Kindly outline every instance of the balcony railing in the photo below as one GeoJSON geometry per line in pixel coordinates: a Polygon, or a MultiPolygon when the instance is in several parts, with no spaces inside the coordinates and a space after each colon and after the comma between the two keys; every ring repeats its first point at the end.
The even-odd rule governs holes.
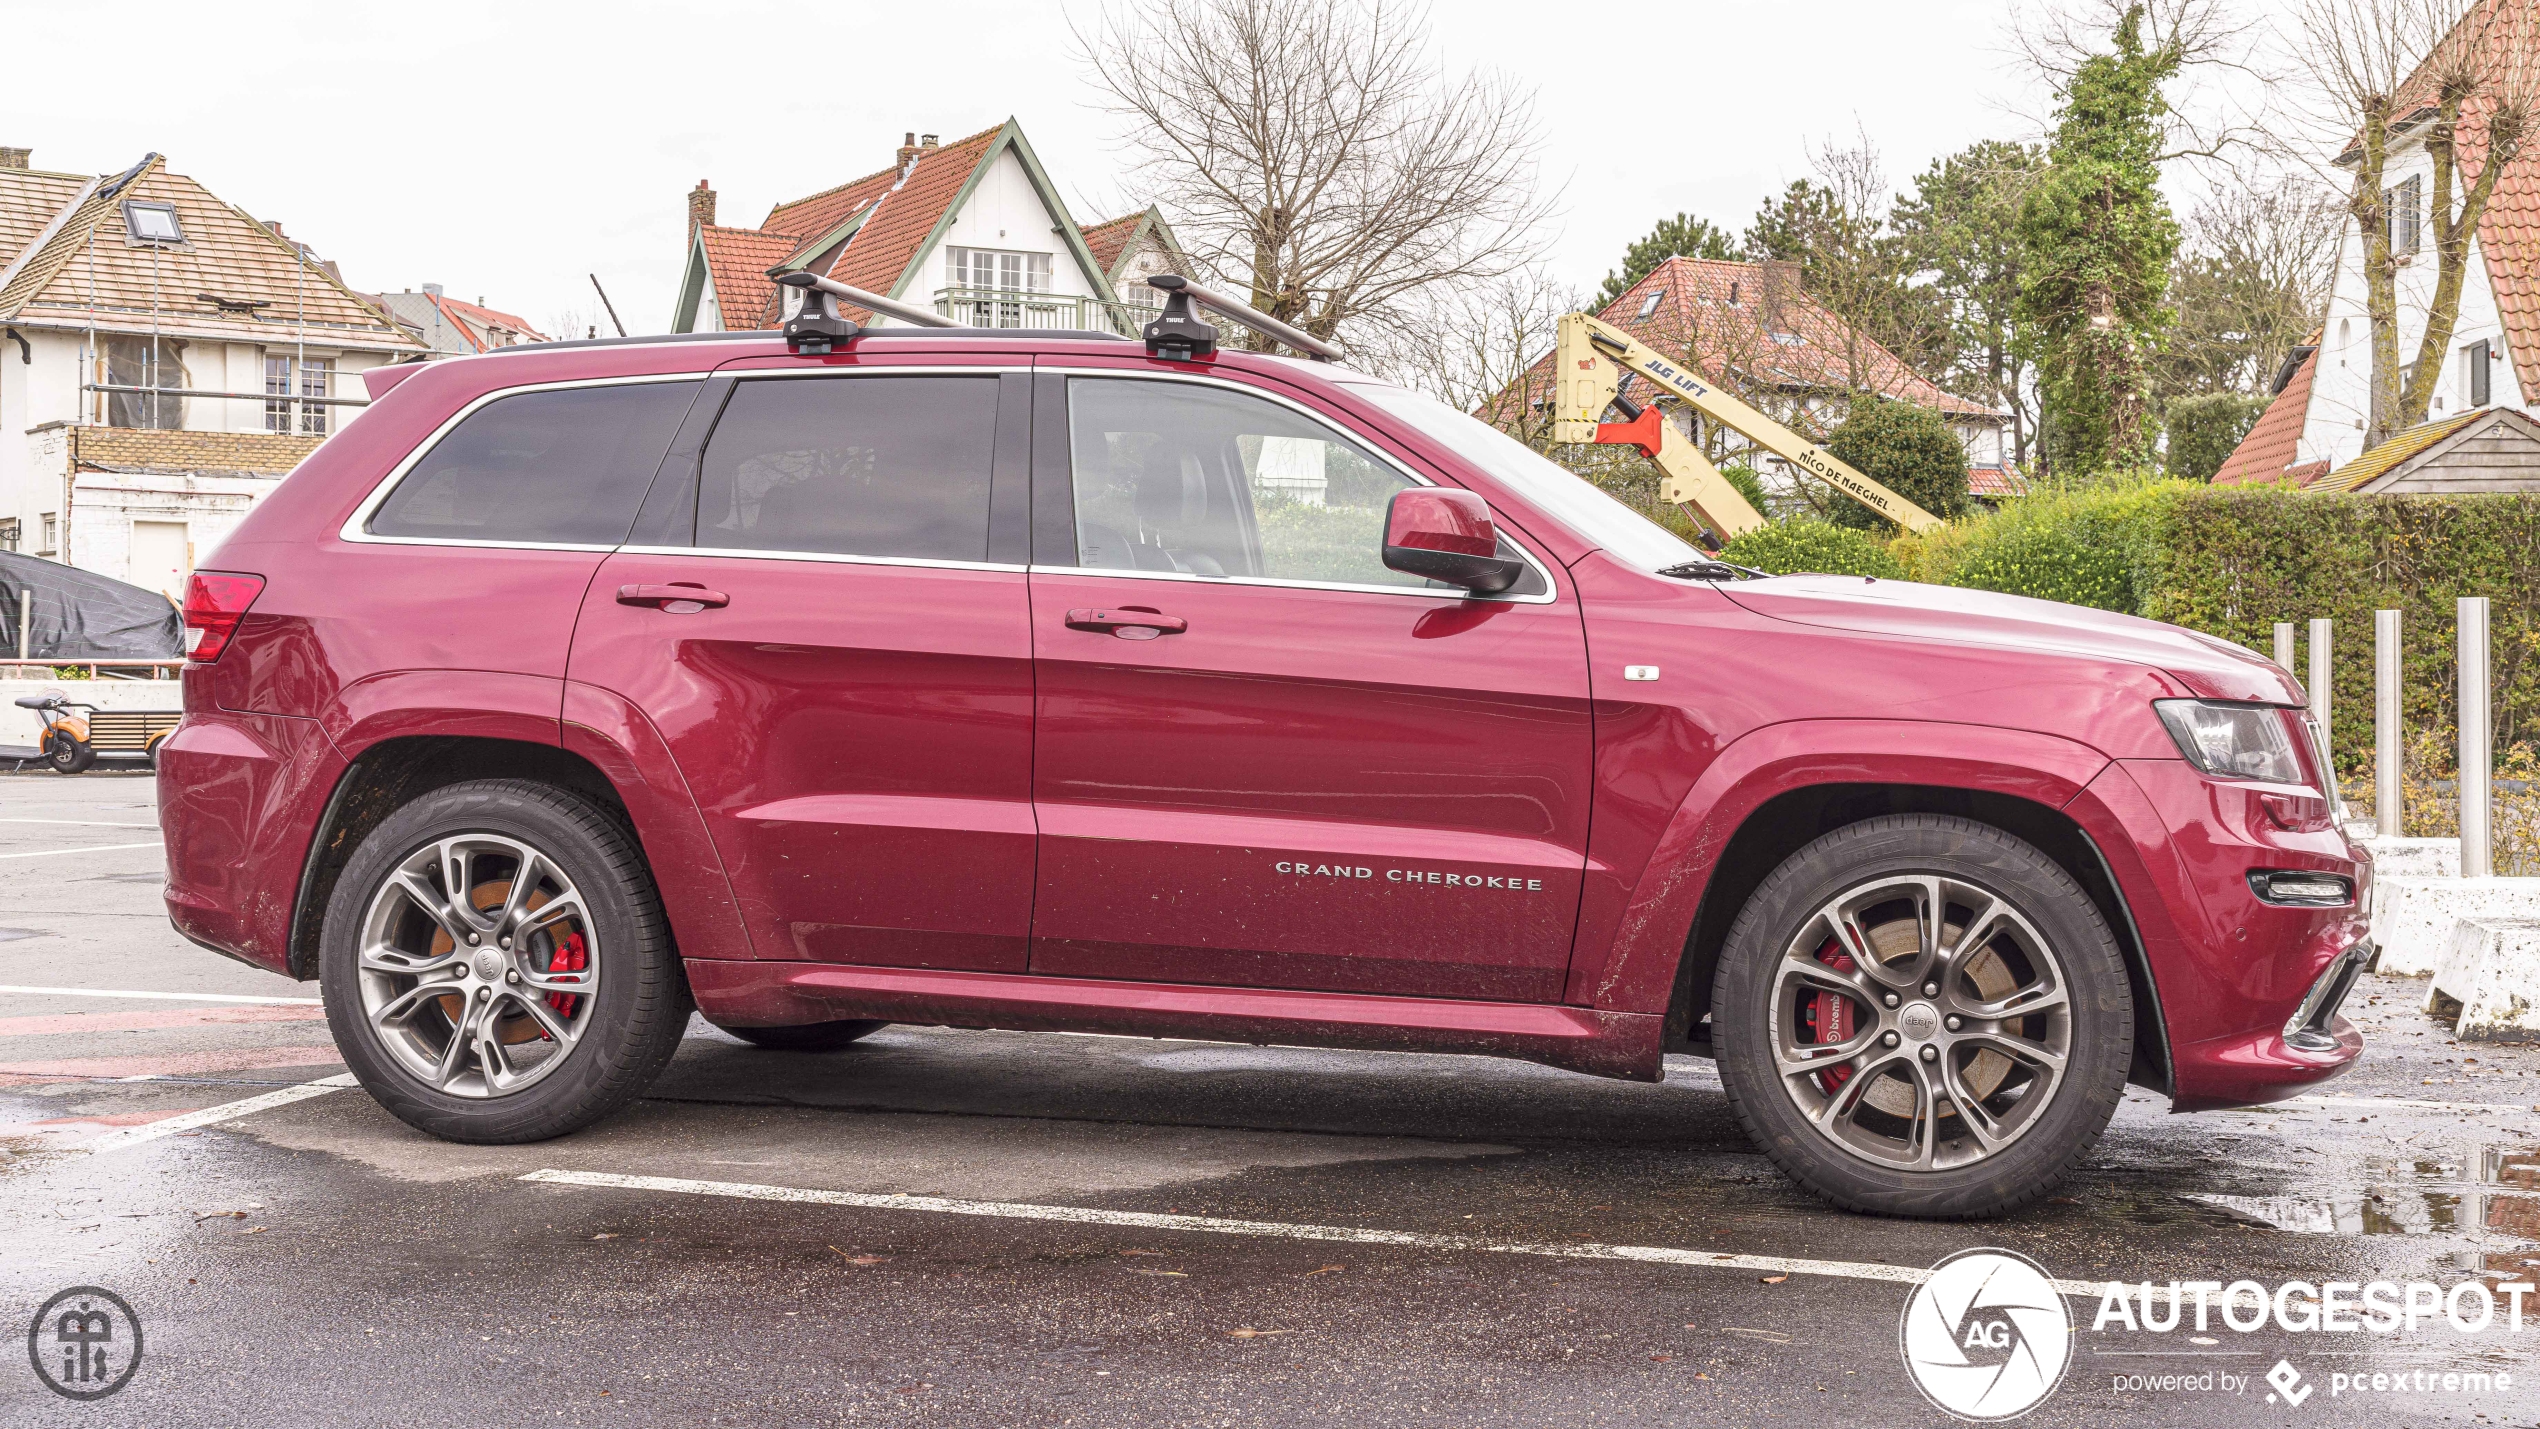
{"type": "Polygon", "coordinates": [[[938,312],[966,326],[999,328],[1096,330],[1134,336],[1161,311],[1151,306],[1106,302],[1097,298],[1014,289],[982,287],[946,287],[936,291],[934,305],[938,312]]]}

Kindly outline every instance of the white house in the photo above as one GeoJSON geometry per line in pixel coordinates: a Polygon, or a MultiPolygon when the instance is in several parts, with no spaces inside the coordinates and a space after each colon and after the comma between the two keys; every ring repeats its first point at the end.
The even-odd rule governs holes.
{"type": "Polygon", "coordinates": [[[421,352],[421,344],[343,286],[331,266],[150,155],[117,175],[38,171],[24,148],[0,148],[0,549],[43,556],[180,597],[193,563],[305,455],[359,411],[363,390],[352,374],[421,352]]]}
{"type": "MultiPolygon", "coordinates": [[[[778,327],[799,302],[800,290],[773,284],[770,271],[809,271],[982,326],[1131,330],[1144,316],[1120,304],[1107,265],[1093,254],[1015,121],[948,143],[910,133],[892,166],[823,192],[775,206],[755,229],[715,224],[716,195],[703,180],[688,196],[688,255],[671,325],[678,333],[778,327]]],[[[894,321],[840,305],[860,321],[886,326],[894,321]]],[[[1134,225],[1126,238],[1150,239],[1134,225]]]]}
{"type": "MultiPolygon", "coordinates": [[[[2489,406],[2540,414],[2540,146],[2526,145],[2504,172],[2473,236],[2458,314],[2426,418],[2429,425],[2489,406]]],[[[2322,327],[2311,344],[2296,348],[2275,382],[2276,398],[2214,478],[2218,484],[2289,481],[2305,487],[2363,455],[2370,411],[2371,355],[2362,231],[2351,216],[2344,225],[2322,327]]],[[[2432,227],[2432,157],[2424,145],[2437,113],[2430,105],[2414,109],[2394,125],[2383,180],[2397,267],[2398,351],[2402,363],[2414,361],[2425,331],[2439,270],[2432,227]]],[[[2475,100],[2462,124],[2461,184],[2474,179],[2483,160],[2484,116],[2475,100]]],[[[2407,87],[2423,91],[2430,83],[2421,73],[2407,87]]],[[[2357,150],[2351,147],[2340,162],[2351,169],[2357,150]]]]}

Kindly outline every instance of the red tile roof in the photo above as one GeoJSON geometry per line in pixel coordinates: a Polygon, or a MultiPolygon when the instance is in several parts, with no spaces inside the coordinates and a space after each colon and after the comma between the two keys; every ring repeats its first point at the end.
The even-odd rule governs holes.
{"type": "Polygon", "coordinates": [[[500,327],[513,332],[515,341],[546,341],[547,337],[518,316],[444,296],[432,298],[444,314],[479,352],[489,350],[486,339],[490,329],[500,327]]]}
{"type": "Polygon", "coordinates": [[[775,326],[773,299],[776,288],[765,272],[789,255],[801,240],[787,233],[707,225],[698,230],[725,330],[775,326]]]}
{"type": "Polygon", "coordinates": [[[1971,466],[1969,473],[1969,490],[1972,495],[1990,498],[2003,498],[2028,494],[2027,479],[2014,467],[2006,463],[1992,466],[1971,466]]]}
{"type": "Polygon", "coordinates": [[[849,285],[891,295],[914,257],[967,184],[977,166],[1007,126],[1002,125],[922,153],[904,180],[881,197],[827,273],[849,285]]]}
{"type": "Polygon", "coordinates": [[[1141,210],[1082,230],[1083,239],[1098,265],[1108,274],[1112,271],[1147,215],[1141,210]]]}
{"type": "Polygon", "coordinates": [[[2301,362],[2288,382],[2211,479],[2216,486],[2278,481],[2294,463],[2305,421],[2319,357],[2317,348],[2301,362]]]}

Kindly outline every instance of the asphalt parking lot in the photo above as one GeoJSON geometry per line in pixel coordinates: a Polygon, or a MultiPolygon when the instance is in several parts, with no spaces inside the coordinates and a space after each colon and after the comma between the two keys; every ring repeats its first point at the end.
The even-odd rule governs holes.
{"type": "MultiPolygon", "coordinates": [[[[95,1404],[56,1398],[14,1354],[0,1360],[0,1424],[1335,1424],[1946,1424],[1905,1377],[1897,1331],[1912,1273],[1975,1245],[2015,1249],[2069,1281],[2516,1280],[2540,1267],[2540,1050],[2457,1046],[2415,1008],[2423,984],[2372,978],[2358,994],[2368,1060],[2315,1097],[2264,1110],[2181,1117],[2135,1092],[2082,1173],[2050,1202],[1991,1225],[1890,1222],[1833,1212],[1786,1183],[1743,1137],[1706,1062],[1673,1058],[1665,1085],[1616,1084],[1510,1062],[1142,1040],[894,1028],[837,1054],[761,1052],[699,1023],[649,1099],[587,1133],[537,1146],[465,1147],[425,1139],[346,1088],[314,990],[192,949],[161,913],[152,784],[145,775],[0,775],[0,1287],[11,1335],[58,1289],[85,1283],[121,1294],[147,1329],[147,1357],[125,1391],[95,1404]]],[[[2531,1341],[2431,1324],[2405,1336],[2087,1332],[2097,1301],[2074,1296],[2072,1365],[2034,1425],[2540,1423],[2540,1380],[2485,1394],[2328,1393],[2332,1374],[2521,1371],[2531,1341]],[[2281,1359],[2304,1378],[2299,1403],[2272,1399],[2264,1376],[2281,1359]],[[2174,1374],[2188,1387],[2117,1387],[2174,1374]]]]}

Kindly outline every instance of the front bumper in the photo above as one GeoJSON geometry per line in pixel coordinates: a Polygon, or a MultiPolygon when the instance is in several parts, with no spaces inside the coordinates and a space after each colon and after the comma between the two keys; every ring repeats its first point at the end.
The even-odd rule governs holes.
{"type": "Polygon", "coordinates": [[[2371,861],[2337,831],[2291,832],[2272,822],[2258,787],[2208,779],[2181,760],[2118,760],[2067,807],[2107,857],[2136,923],[2167,1040],[2173,1109],[2184,1111],[2264,1103],[2290,1096],[2344,1071],[2362,1051],[2362,1036],[2336,1012],[2370,954],[2367,907],[2372,873],[2371,861]],[[2253,868],[2334,873],[2351,880],[2355,898],[2345,906],[2303,906],[2263,902],[2247,881],[2253,868]]]}

